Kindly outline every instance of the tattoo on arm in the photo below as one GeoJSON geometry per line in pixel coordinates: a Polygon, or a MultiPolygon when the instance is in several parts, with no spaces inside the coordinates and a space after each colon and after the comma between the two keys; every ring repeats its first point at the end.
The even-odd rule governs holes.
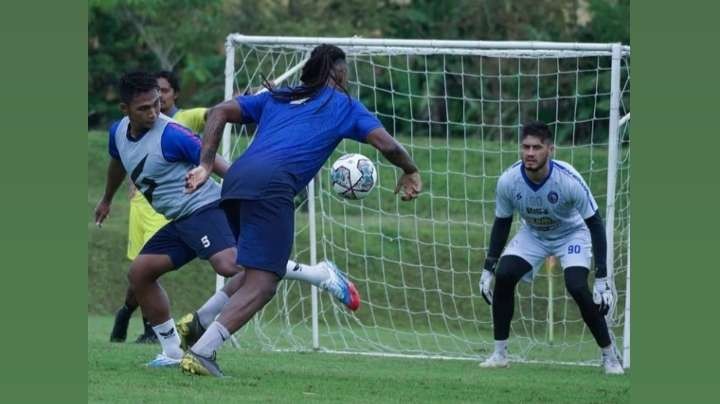
{"type": "Polygon", "coordinates": [[[217,114],[213,114],[211,113],[207,122],[203,139],[202,144],[200,160],[201,165],[212,169],[217,150],[224,127],[224,123],[217,114]]]}
{"type": "Polygon", "coordinates": [[[229,100],[217,105],[209,110],[202,143],[200,162],[208,171],[212,171],[215,158],[226,123],[242,123],[242,112],[237,102],[233,100],[229,100]]]}

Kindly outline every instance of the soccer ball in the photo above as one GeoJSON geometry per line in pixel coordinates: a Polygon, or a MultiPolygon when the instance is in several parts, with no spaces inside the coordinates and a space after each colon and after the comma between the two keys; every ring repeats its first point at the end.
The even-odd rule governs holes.
{"type": "Polygon", "coordinates": [[[347,199],[357,200],[365,198],[373,189],[377,181],[377,172],[375,167],[371,160],[361,154],[346,154],[337,159],[333,164],[330,173],[330,179],[332,187],[335,193],[347,199]]]}

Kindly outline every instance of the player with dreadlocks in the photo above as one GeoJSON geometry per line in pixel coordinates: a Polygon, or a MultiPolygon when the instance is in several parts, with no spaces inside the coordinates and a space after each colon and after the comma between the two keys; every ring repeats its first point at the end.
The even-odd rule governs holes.
{"type": "Polygon", "coordinates": [[[286,263],[291,253],[294,231],[294,211],[293,198],[318,172],[340,141],[348,139],[371,144],[393,164],[403,170],[396,188],[396,193],[402,191],[402,200],[409,201],[417,197],[422,187],[419,171],[409,154],[384,128],[378,119],[357,100],[350,96],[347,89],[348,69],[343,50],[333,45],[320,45],[313,50],[309,59],[303,67],[299,86],[273,89],[266,80],[265,85],[269,91],[258,95],[242,96],[215,106],[209,113],[203,140],[200,165],[189,171],[186,177],[187,192],[194,192],[207,182],[225,123],[258,123],[258,131],[246,152],[234,162],[225,177],[222,187],[222,207],[237,232],[237,264],[246,270],[245,282],[224,307],[219,316],[185,355],[181,364],[182,370],[194,374],[223,376],[215,360],[215,352],[229,336],[239,329],[272,299],[279,281],[286,275],[286,263]]]}

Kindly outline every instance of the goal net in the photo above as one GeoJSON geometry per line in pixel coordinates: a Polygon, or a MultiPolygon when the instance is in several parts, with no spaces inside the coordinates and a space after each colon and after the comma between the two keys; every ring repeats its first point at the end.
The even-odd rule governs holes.
{"type": "MultiPolygon", "coordinates": [[[[592,189],[608,228],[609,266],[616,285],[618,302],[608,320],[620,351],[629,354],[629,330],[626,318],[629,311],[630,154],[629,107],[630,82],[629,47],[609,44],[566,44],[560,43],[402,40],[365,40],[357,38],[255,37],[231,34],[227,40],[226,97],[260,90],[263,75],[281,85],[298,85],[301,67],[314,46],[321,43],[337,44],[346,52],[350,73],[350,93],[361,101],[409,151],[419,167],[425,187],[421,196],[413,202],[402,202],[393,192],[400,172],[371,147],[347,140],[342,142],[304,194],[296,198],[296,229],[293,259],[304,264],[329,258],[347,273],[363,295],[360,310],[349,313],[328,294],[314,292],[310,286],[294,281],[281,282],[276,298],[237,335],[241,345],[259,344],[259,348],[274,350],[321,350],[334,352],[469,359],[485,358],[493,349],[491,308],[481,299],[478,284],[494,215],[495,185],[502,171],[519,159],[519,136],[522,123],[533,118],[547,122],[555,133],[556,157],[575,166],[592,189]],[[345,200],[332,193],[328,170],[333,161],[344,153],[361,153],[373,159],[379,171],[377,188],[362,201],[345,200]]],[[[509,348],[515,360],[588,364],[597,363],[600,353],[572,298],[565,291],[562,270],[551,258],[533,282],[518,284],[509,348]]],[[[223,149],[228,158],[238,157],[253,139],[254,125],[227,126],[223,149]]]]}

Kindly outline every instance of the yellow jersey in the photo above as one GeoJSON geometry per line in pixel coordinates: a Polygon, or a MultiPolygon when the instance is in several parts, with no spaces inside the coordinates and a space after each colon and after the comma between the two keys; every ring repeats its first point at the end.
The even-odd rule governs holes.
{"type": "Polygon", "coordinates": [[[194,108],[190,109],[179,109],[171,118],[186,127],[196,134],[202,133],[205,125],[207,108],[194,108]]]}

